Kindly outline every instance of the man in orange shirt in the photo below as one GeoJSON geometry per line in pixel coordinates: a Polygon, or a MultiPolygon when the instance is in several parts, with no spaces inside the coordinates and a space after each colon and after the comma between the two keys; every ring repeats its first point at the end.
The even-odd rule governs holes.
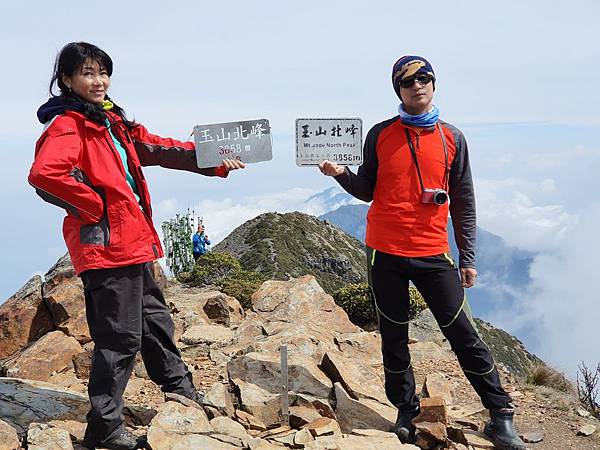
{"type": "Polygon", "coordinates": [[[386,394],[399,411],[394,430],[402,442],[415,442],[415,428],[411,420],[420,412],[408,347],[409,281],[420,291],[453,349],[466,376],[490,412],[491,419],[484,430],[498,448],[508,450],[524,450],[525,446],[514,429],[512,400],[503,388],[490,351],[479,336],[472,320],[464,289],[474,285],[477,274],[474,255],[476,226],[475,199],[466,141],[459,129],[439,119],[439,111],[432,101],[436,79],[432,66],[426,59],[418,56],[404,56],[395,63],[392,73],[393,88],[401,101],[398,115],[374,126],[366,136],[363,162],[356,175],[347,168],[326,160],[319,164],[321,172],[334,178],[350,194],[366,202],[372,201],[367,217],[366,238],[369,282],[381,332],[386,394]],[[460,252],[458,268],[450,256],[447,231],[448,213],[452,217],[456,241],[460,252]]]}

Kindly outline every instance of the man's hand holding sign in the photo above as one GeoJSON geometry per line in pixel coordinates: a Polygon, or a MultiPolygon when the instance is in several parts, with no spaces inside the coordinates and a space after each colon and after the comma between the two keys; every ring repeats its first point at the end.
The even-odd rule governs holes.
{"type": "Polygon", "coordinates": [[[345,172],[345,167],[337,164],[328,160],[325,160],[320,162],[318,166],[320,170],[324,175],[331,176],[335,177],[341,175],[345,172]]]}

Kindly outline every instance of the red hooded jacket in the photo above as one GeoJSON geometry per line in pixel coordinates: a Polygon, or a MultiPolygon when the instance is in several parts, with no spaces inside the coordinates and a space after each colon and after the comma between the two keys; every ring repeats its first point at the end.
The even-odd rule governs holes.
{"type": "Polygon", "coordinates": [[[108,112],[107,116],[111,124],[111,129],[126,151],[128,168],[136,184],[140,199],[139,204],[126,179],[123,164],[107,127],[99,125],[77,111],[67,110],[54,118],[36,143],[35,158],[29,174],[28,181],[43,199],[64,208],[67,212],[63,225],[63,235],[75,270],[77,274],[89,269],[118,267],[151,261],[163,256],[160,240],[153,225],[150,197],[141,166],[159,166],[199,173],[210,176],[228,176],[224,167],[200,169],[196,166],[195,147],[193,142],[183,142],[150,134],[142,124],[129,130],[118,115],[108,112]]]}

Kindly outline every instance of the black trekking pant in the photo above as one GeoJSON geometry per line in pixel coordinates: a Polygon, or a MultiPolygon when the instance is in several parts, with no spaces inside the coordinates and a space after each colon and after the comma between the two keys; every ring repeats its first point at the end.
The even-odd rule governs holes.
{"type": "Polygon", "coordinates": [[[484,406],[489,409],[507,407],[512,400],[502,387],[491,353],[478,334],[473,322],[464,290],[461,285],[458,270],[453,260],[446,254],[427,257],[410,258],[393,255],[367,248],[369,281],[373,300],[377,313],[382,342],[382,350],[385,373],[385,389],[389,401],[402,411],[415,411],[420,404],[415,392],[415,383],[408,346],[409,306],[409,280],[413,283],[428,305],[444,335],[448,340],[467,378],[480,397],[484,406]]]}
{"type": "Polygon", "coordinates": [[[149,377],[166,392],[175,392],[189,397],[194,391],[192,377],[174,343],[174,325],[161,290],[156,284],[151,271],[151,262],[117,268],[88,270],[81,274],[84,287],[87,320],[91,336],[95,346],[93,351],[88,389],[91,406],[87,419],[86,440],[98,443],[118,436],[124,431],[123,404],[122,396],[134,366],[136,354],[140,350],[149,377]]]}

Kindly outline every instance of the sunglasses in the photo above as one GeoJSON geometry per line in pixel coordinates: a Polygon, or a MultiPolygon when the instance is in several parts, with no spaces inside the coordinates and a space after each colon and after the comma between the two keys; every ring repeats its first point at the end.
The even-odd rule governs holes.
{"type": "Polygon", "coordinates": [[[399,85],[403,88],[408,88],[412,87],[415,82],[418,82],[420,85],[425,86],[434,79],[431,75],[421,73],[409,78],[404,80],[400,80],[399,85]]]}

